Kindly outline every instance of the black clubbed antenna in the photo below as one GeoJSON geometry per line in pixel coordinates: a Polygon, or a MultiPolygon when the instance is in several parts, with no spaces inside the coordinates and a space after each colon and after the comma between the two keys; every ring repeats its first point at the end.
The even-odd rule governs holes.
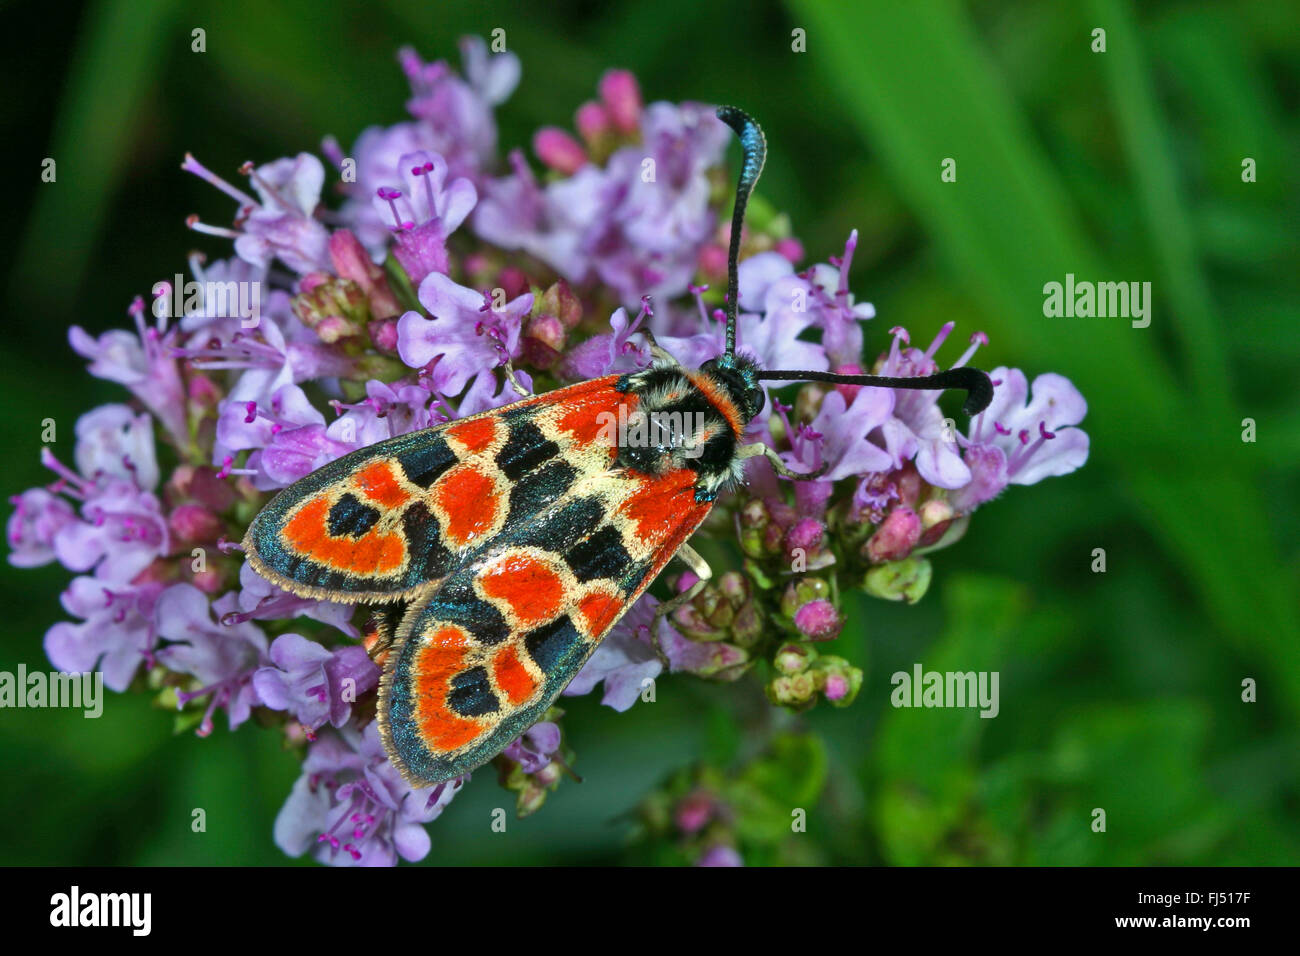
{"type": "MultiPolygon", "coordinates": [[[[725,352],[720,363],[733,368],[738,306],[738,259],[744,215],[749,198],[762,171],[766,155],[766,140],[761,128],[747,113],[733,106],[720,106],[716,112],[718,117],[737,133],[743,149],[743,163],[737,187],[729,241],[725,352]]],[[[962,410],[971,417],[984,410],[993,398],[993,386],[988,374],[976,368],[960,367],[927,376],[899,377],[844,374],[816,371],[757,370],[753,377],[759,380],[782,381],[817,381],[829,383],[925,390],[964,389],[968,394],[962,410]]]]}
{"type": "Polygon", "coordinates": [[[903,377],[845,374],[808,370],[804,371],[760,370],[755,374],[758,380],[799,381],[817,381],[830,383],[925,390],[964,389],[968,394],[962,409],[966,415],[973,416],[984,410],[993,398],[993,385],[987,373],[972,367],[958,367],[927,376],[903,377]]]}
{"type": "Polygon", "coordinates": [[[749,198],[764,166],[766,154],[766,141],[760,126],[744,111],[732,106],[720,106],[716,112],[717,116],[737,133],[743,149],[743,163],[737,187],[731,226],[728,260],[728,291],[726,305],[726,336],[724,361],[729,362],[734,357],[738,302],[738,259],[744,215],[749,198]]]}

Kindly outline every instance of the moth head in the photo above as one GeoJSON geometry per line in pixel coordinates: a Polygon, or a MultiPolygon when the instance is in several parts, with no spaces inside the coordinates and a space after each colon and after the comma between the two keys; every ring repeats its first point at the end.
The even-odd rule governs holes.
{"type": "Polygon", "coordinates": [[[765,403],[765,394],[757,379],[758,367],[753,361],[739,355],[725,355],[703,363],[700,370],[715,380],[723,389],[747,422],[753,419],[763,410],[765,403]]]}

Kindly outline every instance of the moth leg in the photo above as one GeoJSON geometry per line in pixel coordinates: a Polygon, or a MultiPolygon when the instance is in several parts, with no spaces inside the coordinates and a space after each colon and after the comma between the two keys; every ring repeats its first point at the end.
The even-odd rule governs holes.
{"type": "Polygon", "coordinates": [[[829,463],[825,463],[815,471],[806,473],[793,471],[784,462],[777,453],[761,442],[755,442],[741,446],[737,453],[737,457],[743,460],[761,455],[765,455],[778,475],[793,480],[814,480],[825,474],[829,467],[829,463]]]}
{"type": "Polygon", "coordinates": [[[675,357],[659,346],[652,332],[647,328],[637,329],[645,340],[651,352],[652,358],[667,362],[673,365],[680,365],[675,357]]]}
{"type": "Polygon", "coordinates": [[[529,398],[534,395],[522,385],[517,378],[511,361],[508,357],[504,364],[504,369],[507,380],[514,390],[523,398],[529,398]]]}
{"type": "Polygon", "coordinates": [[[656,608],[651,628],[651,641],[657,656],[667,669],[669,662],[658,641],[658,620],[670,614],[678,608],[694,599],[707,584],[712,577],[712,571],[706,560],[688,544],[682,544],[675,554],[698,579],[684,591],[660,603],[656,608]]]}
{"type": "Polygon", "coordinates": [[[382,667],[393,644],[397,628],[408,607],[407,602],[398,603],[373,609],[361,637],[362,645],[374,662],[382,667]]]}

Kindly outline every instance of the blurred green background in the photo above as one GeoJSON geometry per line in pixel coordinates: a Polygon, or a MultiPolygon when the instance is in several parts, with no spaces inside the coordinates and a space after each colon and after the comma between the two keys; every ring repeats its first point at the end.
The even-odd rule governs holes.
{"type": "MultiPolygon", "coordinates": [[[[116,0],[79,5],[7,4],[0,36],[7,152],[17,164],[4,221],[6,333],[0,351],[0,434],[7,495],[48,480],[37,459],[41,418],[54,417],[66,436],[79,413],[126,393],[89,377],[66,343],[67,326],[123,327],[129,298],[184,267],[191,247],[224,256],[226,245],[185,231],[185,214],[221,221],[229,204],[177,166],[186,149],[220,172],[308,148],[333,132],[346,147],[365,125],[402,120],[406,86],[392,54],[401,43],[457,63],[456,37],[502,27],[523,64],[523,83],[498,114],[502,148],[525,144],[538,124],[568,126],[606,67],[634,69],[646,98],[740,103],[762,121],[772,146],[760,193],[791,216],[813,262],[839,251],[850,228],[862,230],[851,288],[878,306],[867,347],[884,349],[890,325],[905,324],[922,343],[947,319],[991,336],[981,362],[1065,373],[1088,398],[1092,457],[1082,472],[1009,493],[980,512],[963,543],[938,557],[932,591],[914,608],[858,598],[837,651],[868,670],[862,696],[845,712],[819,707],[804,722],[828,741],[827,785],[804,834],[810,858],[855,863],[1281,864],[1300,861],[1300,629],[1297,611],[1300,470],[1298,237],[1300,7],[1291,0],[1248,2],[763,2],[366,3],[116,0]],[[1001,715],[891,709],[889,675],[919,660],[928,668],[1001,671],[1001,715]],[[1155,311],[1148,330],[1119,319],[1044,319],[1042,285],[1065,276],[1153,282],[1155,311]],[[43,157],[58,159],[58,185],[39,183],[43,157]],[[957,183],[939,181],[942,158],[957,159],[957,183]],[[1107,809],[1107,833],[1090,831],[1092,808],[1107,809]],[[207,53],[190,52],[193,28],[206,29],[207,53]],[[1241,702],[1245,677],[1258,681],[1258,703],[1241,702]],[[1242,183],[1244,157],[1257,161],[1258,182],[1242,183]],[[1107,572],[1092,573],[1093,548],[1106,549],[1107,572]],[[793,29],[806,30],[807,53],[791,52],[793,29]],[[1257,421],[1258,441],[1242,442],[1242,419],[1257,421]],[[1107,52],[1090,51],[1095,27],[1106,29],[1107,52]]],[[[298,770],[273,735],[253,729],[179,738],[143,695],[111,697],[99,721],[56,710],[1,712],[0,863],[282,864],[270,826],[298,770]],[[207,809],[207,833],[190,832],[192,807],[207,809]]],[[[485,826],[491,807],[511,805],[485,771],[432,828],[432,863],[587,863],[626,860],[627,811],[671,770],[697,758],[729,759],[755,706],[753,685],[722,688],[683,678],[662,683],[658,703],[618,716],[589,698],[567,702],[566,728],[587,783],[564,783],[540,812],[497,836],[485,826]]],[[[22,571],[0,570],[0,670],[45,666],[41,643],[69,574],[56,567],[22,571]]]]}

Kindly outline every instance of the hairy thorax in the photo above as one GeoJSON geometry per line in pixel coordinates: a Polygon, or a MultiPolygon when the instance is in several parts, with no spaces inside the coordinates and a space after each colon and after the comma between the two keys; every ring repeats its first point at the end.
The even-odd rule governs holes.
{"type": "Polygon", "coordinates": [[[696,484],[701,500],[709,500],[739,475],[737,451],[743,426],[723,385],[704,371],[689,371],[679,366],[659,365],[624,377],[617,387],[631,399],[619,411],[616,421],[609,422],[610,437],[617,450],[617,465],[645,474],[660,475],[679,469],[689,469],[697,474],[696,484]]]}

